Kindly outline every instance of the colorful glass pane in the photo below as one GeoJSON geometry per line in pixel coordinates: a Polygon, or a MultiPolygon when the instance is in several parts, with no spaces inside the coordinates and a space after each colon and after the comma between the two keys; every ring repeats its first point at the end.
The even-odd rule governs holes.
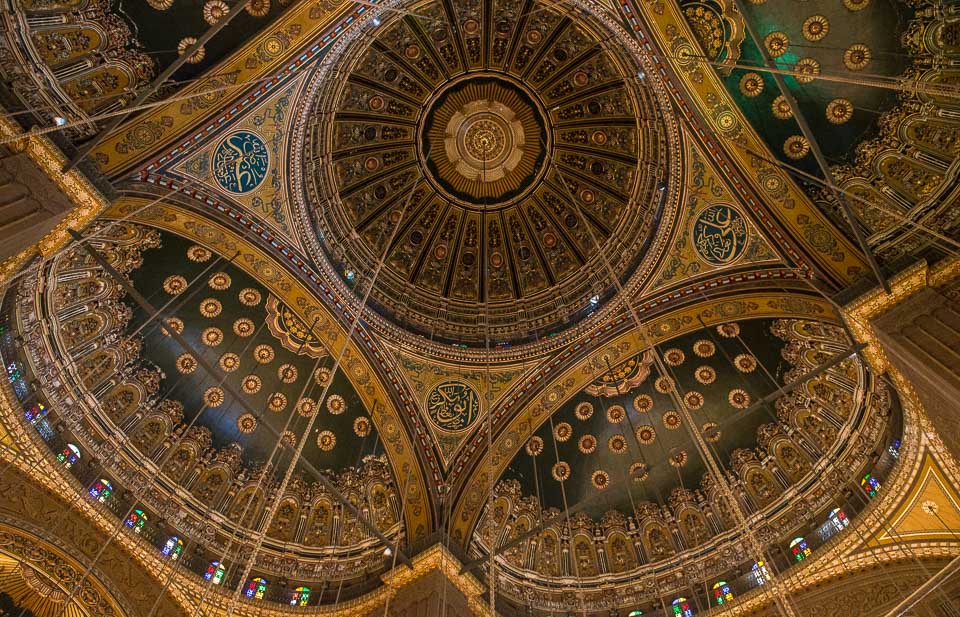
{"type": "Polygon", "coordinates": [[[102,503],[107,501],[111,495],[113,488],[110,482],[104,479],[100,479],[93,484],[89,490],[89,495],[102,503]]]}
{"type": "Polygon", "coordinates": [[[720,581],[715,583],[712,588],[716,604],[721,605],[733,600],[734,596],[727,581],[720,581]]]}
{"type": "Polygon", "coordinates": [[[861,486],[866,493],[872,498],[875,497],[880,488],[880,484],[878,480],[870,474],[868,472],[861,481],[861,486]]]}
{"type": "Polygon", "coordinates": [[[262,599],[266,591],[268,581],[261,577],[255,577],[248,584],[245,592],[246,598],[258,599],[262,599]]]}
{"type": "Polygon", "coordinates": [[[183,542],[177,536],[173,536],[168,539],[161,551],[163,555],[169,557],[173,560],[178,559],[183,549],[183,542]]]}
{"type": "Polygon", "coordinates": [[[126,526],[132,528],[136,533],[140,533],[147,519],[147,515],[141,510],[136,508],[128,517],[126,521],[126,526]]]}
{"type": "Polygon", "coordinates": [[[805,539],[801,537],[798,537],[790,542],[790,548],[796,561],[801,561],[810,556],[812,552],[805,539]]]}
{"type": "Polygon", "coordinates": [[[293,593],[290,602],[290,606],[307,606],[310,594],[310,588],[302,586],[296,588],[293,593]]]}
{"type": "Polygon", "coordinates": [[[57,455],[58,462],[60,462],[64,467],[69,468],[73,466],[81,457],[79,449],[73,444],[68,443],[64,448],[61,453],[57,455]]]}
{"type": "Polygon", "coordinates": [[[762,585],[766,583],[769,578],[769,573],[763,561],[757,561],[751,568],[753,577],[757,585],[762,585]]]}
{"type": "Polygon", "coordinates": [[[673,599],[672,605],[671,605],[674,617],[693,617],[693,611],[687,599],[683,597],[673,599]]]}
{"type": "Polygon", "coordinates": [[[208,567],[204,575],[205,580],[211,581],[213,584],[218,585],[220,584],[225,574],[225,570],[222,564],[217,561],[213,561],[208,567]]]}

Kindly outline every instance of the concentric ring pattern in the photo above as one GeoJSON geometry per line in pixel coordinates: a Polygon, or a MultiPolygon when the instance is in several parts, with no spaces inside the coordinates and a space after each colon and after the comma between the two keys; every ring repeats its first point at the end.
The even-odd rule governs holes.
{"type": "Polygon", "coordinates": [[[662,111],[646,76],[611,31],[587,14],[576,15],[536,1],[472,0],[457,3],[442,0],[408,6],[346,47],[318,93],[306,128],[305,184],[307,206],[322,253],[348,281],[369,279],[384,257],[369,303],[399,326],[441,340],[474,343],[522,340],[562,329],[612,294],[615,287],[609,271],[626,281],[661,230],[650,225],[663,193],[669,152],[662,111]]]}

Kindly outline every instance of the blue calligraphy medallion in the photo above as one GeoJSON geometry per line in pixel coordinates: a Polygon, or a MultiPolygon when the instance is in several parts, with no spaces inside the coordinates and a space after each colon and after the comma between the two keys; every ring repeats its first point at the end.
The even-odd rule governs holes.
{"type": "Polygon", "coordinates": [[[702,259],[713,265],[725,265],[733,263],[744,253],[748,239],[748,231],[746,221],[736,208],[726,205],[713,205],[701,212],[696,220],[693,231],[693,241],[696,251],[702,259]]]}
{"type": "Polygon", "coordinates": [[[459,431],[470,427],[480,414],[480,401],[477,392],[470,386],[460,382],[448,381],[435,385],[426,398],[426,407],[431,419],[438,428],[448,431],[459,431]]]}
{"type": "Polygon", "coordinates": [[[241,194],[246,193],[258,187],[266,176],[269,163],[269,154],[266,145],[258,135],[248,131],[239,131],[228,136],[216,149],[213,159],[213,174],[219,185],[229,192],[241,194]]]}

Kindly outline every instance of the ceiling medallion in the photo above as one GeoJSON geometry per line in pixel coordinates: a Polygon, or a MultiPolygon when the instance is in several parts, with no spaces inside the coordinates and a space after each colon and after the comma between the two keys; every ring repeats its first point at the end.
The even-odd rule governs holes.
{"type": "Polygon", "coordinates": [[[305,417],[310,417],[317,411],[317,404],[315,400],[308,397],[304,397],[299,400],[296,406],[296,410],[299,415],[305,417]]]}
{"type": "Polygon", "coordinates": [[[199,309],[202,316],[206,318],[212,318],[218,316],[222,311],[222,306],[219,300],[212,298],[207,298],[200,303],[199,309]]]}
{"type": "Polygon", "coordinates": [[[292,364],[286,363],[279,366],[277,373],[278,377],[283,383],[290,384],[295,382],[298,377],[298,370],[296,366],[292,364]]]}
{"type": "Polygon", "coordinates": [[[353,432],[359,437],[363,438],[370,435],[372,427],[370,420],[365,416],[360,416],[355,419],[353,423],[353,432]]]}
{"type": "Polygon", "coordinates": [[[654,383],[655,388],[658,392],[662,394],[666,394],[674,390],[674,383],[672,378],[665,376],[661,376],[656,379],[654,383]]]}
{"type": "Polygon", "coordinates": [[[716,380],[716,371],[711,367],[706,365],[697,368],[695,372],[695,377],[698,382],[704,385],[708,385],[712,383],[716,380]]]}
{"type": "Polygon", "coordinates": [[[434,425],[441,430],[454,432],[469,428],[480,415],[480,399],[478,394],[472,386],[461,382],[453,381],[445,381],[434,386],[428,394],[425,402],[427,411],[434,425]]]}
{"type": "Polygon", "coordinates": [[[597,470],[592,473],[591,480],[593,485],[596,489],[601,490],[606,489],[610,483],[610,475],[605,471],[601,470],[597,470]]]}
{"type": "Polygon", "coordinates": [[[233,325],[233,330],[236,335],[243,337],[247,337],[254,333],[255,327],[253,321],[247,318],[240,318],[235,321],[233,325]]]}
{"type": "Polygon", "coordinates": [[[620,405],[611,405],[607,410],[606,416],[608,421],[612,424],[620,424],[626,417],[626,412],[624,407],[620,405]]]}
{"type": "Polygon", "coordinates": [[[785,54],[789,47],[789,40],[786,34],[779,31],[775,31],[768,34],[764,39],[764,45],[771,57],[776,58],[785,54]]]}
{"type": "Polygon", "coordinates": [[[793,114],[789,103],[788,103],[783,95],[778,95],[774,100],[772,104],[772,112],[775,117],[779,119],[784,120],[791,118],[793,114]]]}
{"type": "Polygon", "coordinates": [[[295,432],[288,430],[282,432],[280,438],[280,442],[283,447],[291,449],[295,447],[297,443],[297,438],[295,432]]]}
{"type": "Polygon", "coordinates": [[[525,447],[527,454],[531,456],[537,456],[543,452],[544,443],[541,437],[537,436],[532,436],[528,441],[525,447]]]}
{"type": "Polygon", "coordinates": [[[826,109],[826,116],[829,122],[836,124],[843,124],[849,121],[853,115],[853,105],[848,99],[838,98],[829,102],[826,109]]]}
{"type": "Polygon", "coordinates": [[[255,375],[249,375],[244,377],[241,383],[241,387],[244,393],[249,394],[255,394],[260,391],[262,384],[261,378],[255,375]]]}
{"type": "Polygon", "coordinates": [[[208,327],[201,332],[201,339],[204,344],[212,347],[217,346],[222,343],[224,337],[223,333],[219,328],[213,327],[208,327]]]}
{"type": "Polygon", "coordinates": [[[450,200],[470,208],[486,209],[503,207],[525,196],[545,170],[544,160],[549,148],[550,133],[545,113],[519,82],[502,75],[470,73],[439,92],[428,105],[425,120],[421,127],[419,158],[426,167],[427,175],[450,200]]]}
{"type": "Polygon", "coordinates": [[[317,369],[314,373],[314,379],[317,385],[324,386],[328,384],[331,378],[332,373],[329,368],[323,367],[317,369]]]}
{"type": "Polygon", "coordinates": [[[204,393],[203,398],[206,405],[210,407],[217,407],[224,403],[225,398],[224,391],[219,387],[209,387],[204,393]]]}
{"type": "Polygon", "coordinates": [[[678,468],[683,467],[688,461],[688,455],[685,450],[678,448],[672,448],[669,454],[668,460],[671,465],[678,468]]]}
{"type": "Polygon", "coordinates": [[[317,444],[321,451],[328,452],[334,449],[337,440],[335,434],[329,430],[324,430],[319,432],[317,439],[317,444]]]}
{"type": "Polygon", "coordinates": [[[745,373],[753,372],[757,367],[757,360],[750,354],[739,354],[734,359],[734,364],[739,371],[745,373]]]}
{"type": "Polygon", "coordinates": [[[597,442],[596,438],[593,435],[587,434],[581,437],[578,442],[578,449],[583,454],[591,454],[596,450],[597,442]]]}
{"type": "Polygon", "coordinates": [[[565,422],[559,422],[554,428],[554,437],[556,441],[562,443],[568,441],[572,437],[573,433],[571,425],[565,422]]]}
{"type": "Polygon", "coordinates": [[[179,356],[176,361],[176,369],[182,374],[189,374],[195,371],[198,366],[197,360],[189,353],[184,353],[179,356]]]}
{"type": "Polygon", "coordinates": [[[346,404],[342,396],[334,394],[328,397],[326,401],[326,407],[330,414],[335,415],[339,415],[346,411],[346,404]]]}
{"type": "Polygon", "coordinates": [[[745,409],[750,406],[751,397],[745,390],[737,388],[730,391],[728,396],[728,400],[731,406],[738,409],[745,409]]]}
{"type": "Polygon", "coordinates": [[[184,322],[179,318],[175,317],[171,317],[166,320],[166,324],[167,328],[161,328],[165,336],[171,336],[167,329],[171,330],[179,334],[182,334],[184,329],[184,322]]]}
{"type": "Polygon", "coordinates": [[[643,482],[649,478],[649,468],[645,463],[637,461],[631,464],[629,471],[635,482],[643,482]]]}
{"type": "Polygon", "coordinates": [[[695,342],[693,348],[694,353],[699,357],[704,358],[710,357],[714,355],[716,349],[715,344],[711,341],[702,339],[695,342]]]}
{"type": "Polygon", "coordinates": [[[628,446],[627,442],[624,436],[620,434],[615,434],[610,437],[607,444],[610,451],[615,454],[623,454],[627,452],[628,446]]]}
{"type": "Polygon", "coordinates": [[[704,395],[699,392],[690,390],[686,393],[683,400],[689,410],[699,410],[703,405],[705,401],[704,395]]]}
{"type": "Polygon", "coordinates": [[[309,86],[293,157],[303,173],[292,178],[297,205],[308,248],[345,293],[360,299],[353,280],[357,272],[376,270],[382,255],[387,255],[368,299],[376,309],[374,328],[399,329],[437,346],[455,341],[473,348],[491,336],[510,343],[533,343],[539,335],[562,332],[591,312],[599,319],[618,288],[608,276],[599,283],[588,275],[603,267],[602,247],[616,241],[619,254],[616,263],[631,289],[650,275],[656,254],[668,239],[670,226],[653,226],[655,212],[676,208],[679,139],[664,86],[633,38],[586,10],[570,21],[558,7],[534,0],[525,10],[536,19],[487,21],[498,9],[492,0],[477,0],[470,20],[448,24],[449,9],[436,0],[425,0],[415,8],[438,16],[421,27],[395,15],[382,16],[377,28],[361,29],[336,43],[309,86]]]}
{"type": "Polygon", "coordinates": [[[637,441],[643,445],[649,445],[655,442],[656,436],[656,432],[654,427],[649,425],[641,425],[636,430],[637,441]]]}
{"type": "Polygon", "coordinates": [[[843,57],[843,61],[846,67],[852,71],[859,71],[864,69],[869,65],[872,58],[872,52],[869,47],[863,44],[854,44],[845,50],[843,57]]]}
{"type": "Polygon", "coordinates": [[[258,421],[255,416],[249,413],[245,413],[237,419],[237,427],[240,432],[244,434],[252,434],[258,425],[258,421]]]}
{"type": "Polygon", "coordinates": [[[256,361],[261,364],[267,364],[273,361],[275,357],[275,352],[271,346],[267,344],[258,344],[253,351],[253,356],[256,361]]]}
{"type": "Polygon", "coordinates": [[[705,440],[709,443],[718,443],[721,437],[721,432],[719,429],[719,425],[715,422],[708,422],[702,425],[702,433],[705,440]]]}
{"type": "Polygon", "coordinates": [[[212,256],[212,252],[204,247],[197,245],[192,245],[187,251],[187,256],[191,261],[200,263],[208,261],[212,256]]]}
{"type": "Polygon", "coordinates": [[[797,160],[805,157],[810,152],[810,144],[805,137],[798,135],[794,135],[787,138],[784,143],[784,152],[789,158],[797,160]]]}
{"type": "Polygon", "coordinates": [[[171,275],[166,278],[163,283],[163,288],[169,295],[178,295],[184,291],[187,287],[187,281],[182,275],[171,275]]]}
{"type": "Polygon", "coordinates": [[[279,392],[273,392],[268,399],[268,410],[277,414],[285,409],[288,401],[287,396],[279,392]]]}
{"type": "Polygon", "coordinates": [[[569,464],[563,461],[561,461],[552,466],[551,474],[554,479],[562,482],[569,479],[571,471],[569,464]]]}
{"type": "Polygon", "coordinates": [[[641,394],[634,398],[633,404],[635,409],[638,413],[644,413],[648,412],[652,409],[654,402],[651,396],[647,394],[641,394]]]}
{"type": "Polygon", "coordinates": [[[662,421],[665,427],[669,430],[676,430],[681,426],[682,422],[681,415],[677,412],[672,410],[664,413],[662,417],[662,421]]]}
{"type": "Polygon", "coordinates": [[[740,80],[739,85],[740,92],[745,96],[753,98],[760,95],[764,89],[764,82],[762,77],[756,73],[751,72],[743,75],[740,80]]]}
{"type": "Polygon", "coordinates": [[[685,361],[685,355],[683,351],[675,347],[664,352],[663,358],[666,363],[671,366],[679,366],[685,361]]]}
{"type": "Polygon", "coordinates": [[[822,40],[829,32],[829,21],[824,15],[814,15],[807,18],[802,25],[802,33],[805,38],[810,41],[815,42],[822,40]]]}
{"type": "Polygon", "coordinates": [[[246,306],[257,306],[261,301],[261,295],[258,290],[251,288],[244,288],[239,293],[239,299],[242,304],[246,306]]]}
{"type": "Polygon", "coordinates": [[[581,402],[576,406],[575,411],[575,415],[578,420],[585,421],[591,418],[594,412],[594,409],[592,404],[588,402],[581,402]]]}
{"type": "Polygon", "coordinates": [[[238,369],[240,365],[240,359],[238,355],[234,353],[224,353],[219,359],[219,365],[222,370],[226,372],[232,372],[238,369]]]}
{"type": "Polygon", "coordinates": [[[231,277],[227,274],[223,272],[219,272],[212,275],[208,281],[208,284],[212,289],[220,291],[225,290],[231,285],[231,277]]]}
{"type": "Polygon", "coordinates": [[[740,328],[739,324],[735,322],[720,324],[716,328],[718,334],[724,338],[736,338],[740,333],[740,328]]]}
{"type": "Polygon", "coordinates": [[[812,82],[821,72],[821,65],[816,59],[808,57],[804,57],[797,62],[794,68],[795,76],[798,83],[804,84],[812,82]]]}

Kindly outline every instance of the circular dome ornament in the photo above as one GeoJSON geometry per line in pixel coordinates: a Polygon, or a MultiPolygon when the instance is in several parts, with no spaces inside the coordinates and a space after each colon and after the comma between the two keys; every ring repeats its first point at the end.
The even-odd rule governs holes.
{"type": "Polygon", "coordinates": [[[166,328],[160,328],[165,336],[171,336],[167,329],[174,331],[178,334],[182,334],[184,330],[184,322],[180,318],[174,317],[170,317],[165,322],[166,328]]]}
{"type": "Polygon", "coordinates": [[[243,194],[251,192],[261,184],[266,176],[269,167],[270,157],[266,144],[258,135],[250,131],[238,131],[224,138],[216,148],[213,155],[212,170],[215,180],[220,187],[233,194],[243,194]]]}
{"type": "Polygon", "coordinates": [[[737,388],[730,391],[728,395],[728,401],[730,405],[737,409],[745,409],[750,406],[751,397],[745,390],[737,388]]]}
{"type": "Polygon", "coordinates": [[[664,361],[670,366],[676,367],[681,365],[685,359],[685,353],[681,350],[676,348],[672,348],[665,351],[663,355],[664,361]]]}
{"type": "Polygon", "coordinates": [[[569,440],[573,434],[572,426],[566,422],[560,422],[554,426],[554,437],[557,442],[563,443],[569,440]]]}
{"type": "Polygon", "coordinates": [[[838,98],[829,102],[826,108],[826,114],[827,120],[833,124],[843,124],[849,121],[853,116],[853,105],[848,99],[838,98]]]}
{"type": "Polygon", "coordinates": [[[624,407],[620,405],[611,405],[607,410],[606,414],[608,422],[612,424],[620,424],[626,417],[626,411],[624,407]]]}
{"type": "Polygon", "coordinates": [[[193,245],[187,249],[187,256],[190,261],[201,263],[208,261],[212,256],[212,252],[207,248],[197,245],[193,245]]]}
{"type": "Polygon", "coordinates": [[[752,373],[757,367],[757,360],[750,354],[739,354],[734,359],[734,364],[738,371],[745,373],[752,373]]]}
{"type": "Polygon", "coordinates": [[[695,372],[695,379],[700,383],[704,385],[712,384],[717,378],[716,370],[709,366],[704,365],[697,368],[695,372]]]}
{"type": "Polygon", "coordinates": [[[321,386],[325,386],[331,381],[332,374],[329,368],[323,367],[317,369],[314,373],[314,380],[317,385],[321,386]]]}
{"type": "Polygon", "coordinates": [[[746,220],[737,209],[732,206],[721,204],[714,204],[704,209],[696,218],[693,230],[693,244],[698,256],[709,264],[718,266],[733,264],[744,254],[749,237],[746,220]]]}
{"type": "Polygon", "coordinates": [[[588,402],[580,402],[576,407],[574,412],[577,419],[583,421],[589,420],[592,416],[594,412],[594,408],[592,404],[588,402]]]}
{"type": "Polygon", "coordinates": [[[798,83],[805,84],[813,82],[816,76],[821,75],[821,65],[815,58],[806,57],[801,59],[794,65],[794,70],[795,78],[798,83]]]}
{"type": "Polygon", "coordinates": [[[672,410],[664,413],[662,417],[662,421],[666,429],[671,430],[677,430],[682,424],[682,418],[678,412],[672,410]]]}
{"type": "Polygon", "coordinates": [[[716,351],[716,346],[711,340],[701,339],[694,343],[693,350],[696,355],[701,358],[708,358],[713,356],[716,351]]]}
{"type": "Polygon", "coordinates": [[[671,465],[677,468],[685,466],[689,458],[687,453],[685,450],[678,448],[671,448],[669,455],[668,460],[671,465]]]}
{"type": "Polygon", "coordinates": [[[236,335],[242,337],[247,337],[253,334],[255,330],[255,327],[253,321],[247,318],[240,318],[235,321],[233,325],[233,330],[236,335]]]}
{"type": "Polygon", "coordinates": [[[187,288],[188,284],[187,280],[181,275],[171,275],[166,278],[163,283],[163,288],[169,295],[178,295],[184,291],[187,288]]]}
{"type": "Polygon", "coordinates": [[[745,96],[751,98],[759,96],[763,92],[765,84],[761,75],[751,72],[743,75],[740,80],[739,85],[740,92],[745,96]]]}
{"type": "Polygon", "coordinates": [[[331,430],[323,430],[318,433],[317,440],[317,445],[320,450],[324,452],[328,452],[333,450],[336,444],[336,436],[331,430]]]}
{"type": "Polygon", "coordinates": [[[257,306],[261,301],[261,295],[258,290],[251,288],[244,288],[239,293],[239,299],[241,303],[246,306],[257,306]]]}
{"type": "MultiPolygon", "coordinates": [[[[185,37],[178,42],[177,49],[178,55],[184,55],[193,46],[197,43],[197,39],[191,36],[189,37],[185,37]]],[[[186,61],[189,64],[198,64],[203,61],[205,54],[205,49],[202,45],[190,54],[186,61]]]]}
{"type": "Polygon", "coordinates": [[[372,424],[369,418],[365,416],[358,416],[353,423],[353,429],[355,434],[359,437],[364,438],[370,435],[372,430],[372,424]]]}
{"type": "Polygon", "coordinates": [[[259,423],[255,416],[249,413],[245,413],[238,418],[236,424],[239,431],[244,434],[250,434],[255,431],[259,423]]]}
{"type": "Polygon", "coordinates": [[[665,376],[661,376],[656,379],[654,384],[656,391],[662,394],[668,394],[674,390],[674,382],[672,378],[665,376]]]}
{"type": "Polygon", "coordinates": [[[656,431],[654,427],[650,425],[641,425],[636,430],[636,436],[639,443],[643,445],[649,445],[653,444],[656,438],[656,431]]]}
{"type": "Polygon", "coordinates": [[[280,366],[277,371],[278,378],[284,383],[289,384],[296,382],[298,375],[298,370],[296,366],[289,363],[285,363],[280,366]]]}
{"type": "Polygon", "coordinates": [[[777,118],[783,120],[790,119],[793,115],[791,107],[783,95],[778,95],[774,100],[772,104],[772,114],[777,118]]]}
{"type": "Polygon", "coordinates": [[[254,17],[264,17],[269,13],[271,4],[269,0],[250,0],[250,1],[246,8],[247,12],[254,17]]]}
{"type": "Polygon", "coordinates": [[[197,360],[190,353],[183,353],[176,359],[176,370],[182,374],[189,374],[194,372],[198,366],[197,360]]]}
{"type": "Polygon", "coordinates": [[[829,31],[829,21],[824,15],[814,15],[807,18],[802,25],[802,34],[808,41],[817,42],[825,38],[829,31]]]}
{"type": "Polygon", "coordinates": [[[810,152],[810,143],[805,137],[798,135],[794,135],[787,138],[787,139],[784,143],[783,151],[787,157],[796,160],[804,158],[810,152]]]}
{"type": "Polygon", "coordinates": [[[738,337],[741,331],[739,324],[735,322],[728,322],[730,323],[721,324],[716,327],[716,331],[721,337],[729,339],[738,337]]]}
{"type": "Polygon", "coordinates": [[[346,411],[346,404],[342,396],[335,394],[327,397],[326,406],[329,413],[333,415],[340,415],[346,411]]]}
{"type": "Polygon", "coordinates": [[[764,45],[772,58],[777,58],[785,54],[789,47],[789,39],[785,33],[779,31],[775,31],[768,34],[764,39],[764,45]]]}
{"type": "Polygon", "coordinates": [[[159,11],[163,11],[167,10],[173,6],[175,0],[147,0],[147,4],[153,8],[159,11]]]}
{"type": "Polygon", "coordinates": [[[213,318],[219,315],[222,311],[222,306],[219,300],[212,298],[202,300],[199,306],[199,310],[201,315],[206,318],[213,318]]]}
{"type": "Polygon", "coordinates": [[[683,399],[685,404],[689,410],[699,410],[703,406],[705,399],[702,393],[690,390],[685,394],[683,399]]]}
{"type": "Polygon", "coordinates": [[[317,410],[317,404],[314,399],[307,397],[303,397],[297,402],[296,409],[299,416],[306,417],[311,417],[317,410]]]}
{"type": "Polygon", "coordinates": [[[285,394],[278,392],[273,392],[268,398],[268,410],[274,413],[280,413],[287,407],[288,400],[285,394]]]}
{"type": "Polygon", "coordinates": [[[533,456],[538,456],[543,452],[544,444],[543,440],[538,436],[532,436],[527,442],[525,448],[528,455],[533,456]]]}
{"type": "Polygon", "coordinates": [[[203,399],[205,404],[209,407],[218,407],[224,402],[225,398],[224,391],[219,387],[209,387],[204,393],[203,399]]]}
{"type": "Polygon", "coordinates": [[[843,57],[844,64],[850,71],[860,71],[866,68],[870,63],[872,59],[872,52],[870,48],[863,44],[854,44],[845,50],[843,57]]]}
{"type": "Polygon", "coordinates": [[[569,464],[563,461],[554,464],[551,470],[551,474],[554,479],[558,481],[563,482],[569,479],[571,472],[569,464]]]}
{"type": "Polygon", "coordinates": [[[607,446],[610,451],[615,454],[623,454],[627,452],[628,447],[626,439],[622,434],[615,434],[608,439],[607,446]]]}
{"type": "Polygon", "coordinates": [[[592,473],[591,480],[594,487],[599,490],[606,489],[610,483],[610,475],[605,471],[601,470],[597,470],[592,473]]]}
{"type": "Polygon", "coordinates": [[[229,6],[222,0],[207,0],[203,7],[203,17],[206,23],[211,26],[216,25],[222,18],[226,16],[229,11],[229,6]]]}
{"type": "Polygon", "coordinates": [[[634,398],[633,404],[635,409],[638,413],[646,413],[652,410],[654,402],[651,396],[647,394],[640,394],[634,398]]]}
{"type": "Polygon", "coordinates": [[[721,437],[721,432],[717,423],[713,422],[707,422],[702,427],[702,433],[705,440],[709,443],[718,443],[721,437]]]}
{"type": "Polygon", "coordinates": [[[635,482],[643,482],[649,478],[649,469],[648,464],[638,461],[631,464],[629,468],[629,473],[635,482]]]}
{"type": "Polygon", "coordinates": [[[224,353],[219,359],[218,364],[222,371],[229,373],[238,369],[240,365],[240,359],[238,355],[233,353],[224,353]]]}
{"type": "Polygon", "coordinates": [[[453,432],[464,430],[472,426],[480,414],[480,398],[476,390],[469,384],[457,381],[444,381],[434,386],[428,393],[425,405],[429,416],[436,427],[442,430],[453,432]]]}
{"type": "Polygon", "coordinates": [[[262,382],[261,378],[255,375],[246,375],[241,382],[241,388],[245,394],[255,394],[259,392],[262,387],[262,382]]]}
{"type": "Polygon", "coordinates": [[[580,437],[578,441],[578,449],[583,454],[591,454],[596,450],[597,444],[596,438],[593,435],[587,434],[580,437]]]}
{"type": "Polygon", "coordinates": [[[273,361],[275,357],[275,352],[271,346],[267,344],[259,344],[254,349],[252,353],[255,361],[260,364],[267,364],[273,361]]]}
{"type": "Polygon", "coordinates": [[[211,276],[208,281],[208,285],[213,289],[219,291],[225,290],[230,287],[232,281],[230,276],[223,272],[218,272],[211,276]]]}
{"type": "Polygon", "coordinates": [[[213,327],[208,327],[201,332],[201,339],[204,344],[212,347],[220,345],[222,342],[224,337],[223,333],[219,328],[213,327]]]}
{"type": "Polygon", "coordinates": [[[282,447],[289,449],[293,449],[297,444],[297,438],[295,432],[288,430],[284,430],[280,437],[280,443],[282,447]]]}

